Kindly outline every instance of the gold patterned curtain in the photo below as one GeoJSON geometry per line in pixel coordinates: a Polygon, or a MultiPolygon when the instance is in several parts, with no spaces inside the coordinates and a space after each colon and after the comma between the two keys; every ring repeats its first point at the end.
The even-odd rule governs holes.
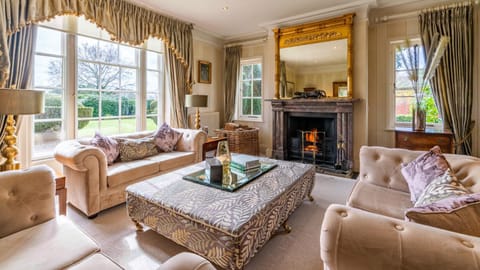
{"type": "Polygon", "coordinates": [[[192,33],[193,25],[182,22],[135,5],[124,0],[1,0],[0,5],[0,87],[4,87],[9,75],[9,70],[11,61],[8,55],[8,46],[7,39],[9,35],[30,24],[46,20],[57,16],[71,14],[78,16],[82,15],[110,33],[112,40],[124,42],[134,45],[139,45],[150,37],[155,37],[163,40],[168,48],[182,64],[189,73],[186,77],[186,84],[191,86],[192,74],[192,33]]]}
{"type": "Polygon", "coordinates": [[[225,96],[224,113],[225,121],[230,123],[233,119],[235,110],[235,100],[237,88],[237,82],[239,78],[240,71],[241,45],[237,45],[239,46],[227,47],[225,50],[225,96]]]}
{"type": "Polygon", "coordinates": [[[437,33],[441,35],[450,37],[450,41],[434,76],[430,82],[434,98],[445,125],[451,129],[454,135],[456,144],[456,153],[470,155],[472,151],[472,139],[471,135],[474,124],[472,120],[473,80],[474,42],[473,44],[473,7],[472,3],[463,3],[449,6],[426,10],[422,11],[419,17],[421,38],[425,50],[428,51],[431,45],[433,36],[437,33]]]}
{"type": "MultiPolygon", "coordinates": [[[[36,25],[29,25],[11,35],[8,36],[7,41],[8,47],[9,49],[8,54],[12,64],[10,65],[9,72],[10,75],[5,86],[9,88],[27,89],[31,87],[34,51],[37,29],[36,25]]],[[[3,139],[6,134],[5,130],[7,115],[0,115],[0,149],[4,149],[5,145],[3,139]]],[[[17,122],[17,127],[21,126],[17,115],[15,118],[17,122]]]]}

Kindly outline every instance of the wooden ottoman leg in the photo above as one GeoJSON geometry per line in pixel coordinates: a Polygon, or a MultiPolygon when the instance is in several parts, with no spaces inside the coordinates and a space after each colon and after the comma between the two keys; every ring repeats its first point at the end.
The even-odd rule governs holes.
{"type": "Polygon", "coordinates": [[[132,222],[135,224],[136,228],[136,229],[138,232],[143,231],[143,227],[139,222],[132,218],[132,222]]]}

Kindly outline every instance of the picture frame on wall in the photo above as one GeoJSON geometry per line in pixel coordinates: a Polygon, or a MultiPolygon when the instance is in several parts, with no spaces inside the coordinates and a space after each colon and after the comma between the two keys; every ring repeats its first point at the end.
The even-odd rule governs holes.
{"type": "Polygon", "coordinates": [[[207,61],[199,60],[198,63],[198,82],[201,83],[211,84],[212,70],[212,65],[211,63],[207,61]]]}
{"type": "Polygon", "coordinates": [[[348,91],[347,82],[345,81],[336,81],[338,82],[333,82],[332,89],[333,87],[333,96],[336,97],[348,97],[348,91]]]}

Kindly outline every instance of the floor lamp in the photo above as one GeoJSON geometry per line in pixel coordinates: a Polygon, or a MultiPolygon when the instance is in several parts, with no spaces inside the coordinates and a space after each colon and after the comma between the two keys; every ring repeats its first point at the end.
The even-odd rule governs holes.
{"type": "Polygon", "coordinates": [[[0,89],[0,115],[7,115],[5,130],[4,142],[7,146],[1,151],[2,155],[6,160],[0,167],[0,171],[13,170],[18,170],[20,167],[20,163],[14,159],[18,153],[18,149],[16,146],[16,137],[15,133],[16,131],[14,115],[23,115],[43,113],[44,107],[44,91],[27,90],[5,89],[0,89]]]}
{"type": "Polygon", "coordinates": [[[199,108],[202,107],[207,107],[208,105],[208,95],[186,95],[185,98],[185,107],[191,107],[196,108],[195,125],[195,129],[200,129],[200,117],[199,108]]]}

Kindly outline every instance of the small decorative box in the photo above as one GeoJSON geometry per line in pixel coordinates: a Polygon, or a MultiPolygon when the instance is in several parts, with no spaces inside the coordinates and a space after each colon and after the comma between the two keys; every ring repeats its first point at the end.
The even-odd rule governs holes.
{"type": "Polygon", "coordinates": [[[218,159],[214,158],[207,158],[205,161],[205,173],[206,177],[210,180],[211,183],[217,183],[221,184],[222,182],[223,174],[223,170],[222,164],[218,159]]]}

